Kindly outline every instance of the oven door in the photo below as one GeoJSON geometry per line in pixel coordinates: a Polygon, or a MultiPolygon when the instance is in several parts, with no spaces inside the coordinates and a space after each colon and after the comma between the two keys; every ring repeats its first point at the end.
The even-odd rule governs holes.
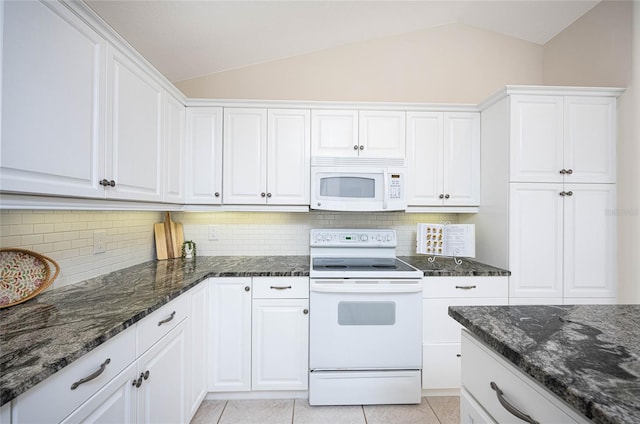
{"type": "Polygon", "coordinates": [[[369,280],[338,279],[334,280],[310,280],[310,370],[335,370],[420,369],[422,362],[422,290],[420,280],[369,280]]]}

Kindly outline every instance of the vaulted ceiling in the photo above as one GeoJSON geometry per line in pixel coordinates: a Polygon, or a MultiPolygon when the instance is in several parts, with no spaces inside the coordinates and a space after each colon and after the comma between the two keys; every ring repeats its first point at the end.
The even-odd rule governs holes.
{"type": "Polygon", "coordinates": [[[84,1],[161,72],[170,80],[174,82],[358,42],[401,34],[453,23],[461,23],[543,45],[600,2],[597,0],[566,0],[458,1],[454,0],[436,1],[308,1],[304,0],[282,1],[145,0],[141,1],[119,0],[86,0],[84,1]]]}

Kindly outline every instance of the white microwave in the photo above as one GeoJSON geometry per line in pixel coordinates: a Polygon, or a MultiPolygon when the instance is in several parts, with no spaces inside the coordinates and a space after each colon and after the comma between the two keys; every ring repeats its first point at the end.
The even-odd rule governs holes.
{"type": "Polygon", "coordinates": [[[406,209],[406,173],[404,168],[372,167],[347,167],[311,166],[311,209],[339,211],[397,211],[406,209]]]}

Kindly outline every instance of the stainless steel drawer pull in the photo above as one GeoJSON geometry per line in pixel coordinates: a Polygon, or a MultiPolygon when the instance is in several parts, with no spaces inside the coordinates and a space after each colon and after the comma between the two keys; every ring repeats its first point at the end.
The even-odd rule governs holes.
{"type": "Polygon", "coordinates": [[[494,381],[490,382],[490,386],[496,393],[498,399],[501,405],[510,413],[516,417],[530,424],[539,424],[539,422],[531,418],[529,415],[525,414],[512,405],[505,399],[504,399],[502,390],[501,390],[494,381]]]}
{"type": "Polygon", "coordinates": [[[169,322],[174,319],[176,313],[174,310],[169,317],[165,319],[158,322],[158,326],[160,326],[164,324],[169,322]]]}
{"type": "Polygon", "coordinates": [[[281,290],[291,289],[293,287],[291,286],[270,286],[270,289],[281,290]]]}
{"type": "Polygon", "coordinates": [[[473,289],[478,287],[475,285],[462,286],[456,285],[455,288],[457,289],[468,290],[473,289]]]}
{"type": "Polygon", "coordinates": [[[77,381],[72,384],[70,388],[71,390],[75,390],[76,388],[82,384],[90,381],[96,378],[102,374],[106,368],[106,367],[110,362],[110,358],[107,358],[100,366],[98,370],[88,376],[77,381]]]}

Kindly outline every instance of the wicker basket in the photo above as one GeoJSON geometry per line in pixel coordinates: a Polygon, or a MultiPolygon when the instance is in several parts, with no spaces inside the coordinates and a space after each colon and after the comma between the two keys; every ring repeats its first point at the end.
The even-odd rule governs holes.
{"type": "Polygon", "coordinates": [[[4,308],[24,302],[34,297],[46,289],[56,278],[59,274],[60,268],[57,262],[52,259],[38,253],[24,249],[10,248],[0,249],[0,308],[4,308]],[[55,271],[51,277],[51,268],[49,263],[53,264],[55,271]]]}

